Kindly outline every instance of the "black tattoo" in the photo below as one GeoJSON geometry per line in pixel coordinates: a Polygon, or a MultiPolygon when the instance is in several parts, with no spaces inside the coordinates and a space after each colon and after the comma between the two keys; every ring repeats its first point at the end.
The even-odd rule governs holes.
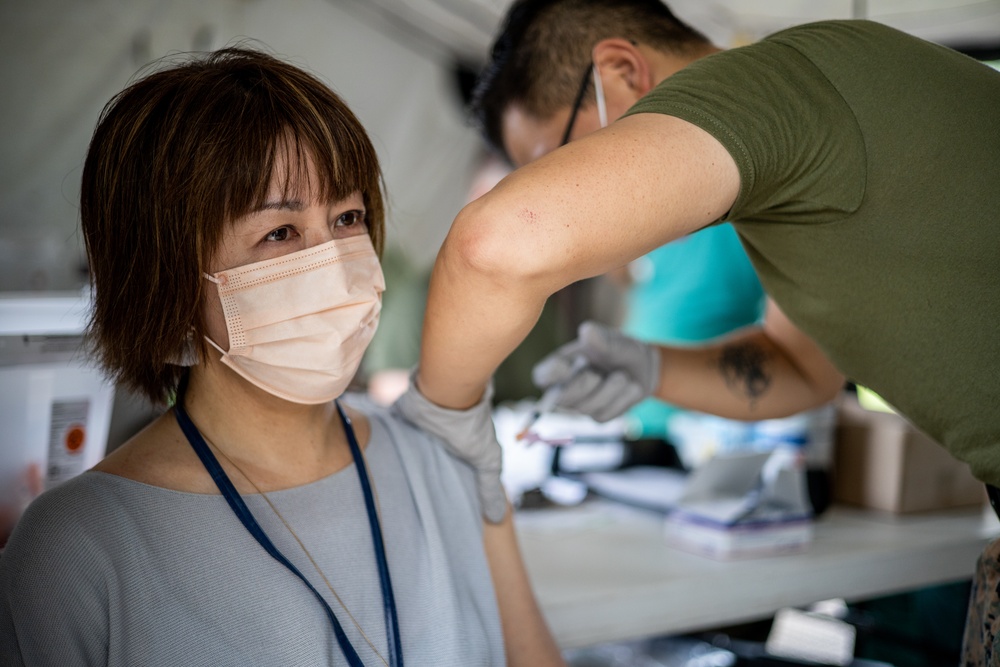
{"type": "Polygon", "coordinates": [[[725,346],[720,355],[718,363],[720,371],[727,385],[735,391],[744,394],[749,400],[750,408],[753,409],[758,398],[762,396],[770,386],[772,377],[764,366],[769,357],[768,353],[757,345],[748,342],[725,346]]]}

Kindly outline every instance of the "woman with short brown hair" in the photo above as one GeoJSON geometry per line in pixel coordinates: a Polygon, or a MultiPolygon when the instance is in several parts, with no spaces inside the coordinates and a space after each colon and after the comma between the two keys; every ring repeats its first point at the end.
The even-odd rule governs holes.
{"type": "Polygon", "coordinates": [[[116,381],[174,407],[97,466],[39,497],[23,515],[0,562],[0,663],[15,665],[404,665],[544,664],[561,662],[528,586],[509,519],[483,527],[472,470],[449,455],[438,441],[386,411],[352,408],[336,400],[343,394],[377,325],[383,281],[379,262],[384,218],[378,158],[363,128],[342,101],[315,77],[267,55],[246,49],[227,49],[152,73],[117,95],[102,112],[84,167],[81,214],[96,297],[90,333],[96,356],[116,381]]]}

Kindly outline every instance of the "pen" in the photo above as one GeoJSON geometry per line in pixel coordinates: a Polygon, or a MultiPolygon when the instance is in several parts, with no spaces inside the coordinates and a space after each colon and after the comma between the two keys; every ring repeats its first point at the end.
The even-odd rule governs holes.
{"type": "Polygon", "coordinates": [[[544,414],[550,412],[555,408],[563,394],[567,385],[588,363],[587,358],[579,354],[573,358],[569,376],[562,382],[553,385],[548,388],[536,405],[523,429],[516,436],[517,441],[523,440],[540,417],[544,414]]]}

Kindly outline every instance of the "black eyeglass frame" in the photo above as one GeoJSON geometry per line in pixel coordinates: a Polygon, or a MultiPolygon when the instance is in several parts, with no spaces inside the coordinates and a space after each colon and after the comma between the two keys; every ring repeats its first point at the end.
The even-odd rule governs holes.
{"type": "Polygon", "coordinates": [[[585,71],[576,96],[566,128],[559,145],[561,147],[567,144],[578,114],[582,105],[582,101],[587,91],[591,77],[593,65],[588,65],[585,71]]]}

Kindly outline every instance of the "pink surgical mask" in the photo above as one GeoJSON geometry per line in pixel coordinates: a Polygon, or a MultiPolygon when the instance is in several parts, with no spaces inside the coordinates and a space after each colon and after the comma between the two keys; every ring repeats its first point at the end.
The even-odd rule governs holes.
{"type": "Polygon", "coordinates": [[[366,234],[329,242],[276,258],[223,271],[204,277],[217,284],[228,330],[230,347],[227,352],[206,336],[207,341],[222,353],[222,362],[248,381],[271,394],[296,403],[315,404],[325,403],[342,394],[358,369],[362,356],[377,328],[385,284],[380,264],[370,239],[366,234]]]}

